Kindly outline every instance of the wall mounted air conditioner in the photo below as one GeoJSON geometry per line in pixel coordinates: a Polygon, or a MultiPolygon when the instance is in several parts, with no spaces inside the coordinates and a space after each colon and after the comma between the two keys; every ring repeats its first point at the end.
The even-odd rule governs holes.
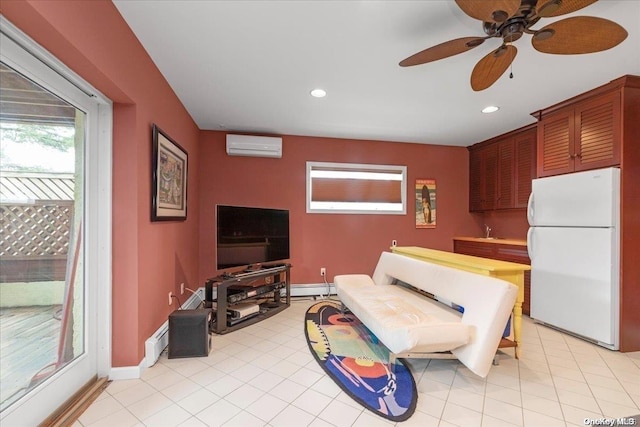
{"type": "Polygon", "coordinates": [[[229,156],[246,156],[261,157],[282,158],[282,138],[276,137],[272,137],[245,135],[226,134],[226,151],[229,156]]]}

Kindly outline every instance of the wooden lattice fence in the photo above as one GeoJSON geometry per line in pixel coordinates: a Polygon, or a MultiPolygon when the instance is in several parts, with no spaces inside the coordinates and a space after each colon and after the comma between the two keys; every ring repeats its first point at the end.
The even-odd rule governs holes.
{"type": "Polygon", "coordinates": [[[70,227],[73,216],[73,201],[53,201],[47,200],[29,204],[0,204],[0,282],[59,280],[65,280],[66,261],[69,248],[70,227]]]}

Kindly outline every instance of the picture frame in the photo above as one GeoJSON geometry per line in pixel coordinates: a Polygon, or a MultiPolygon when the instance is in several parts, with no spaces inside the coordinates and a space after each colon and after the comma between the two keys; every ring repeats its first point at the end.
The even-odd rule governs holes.
{"type": "Polygon", "coordinates": [[[415,204],[416,210],[415,223],[417,229],[428,229],[436,227],[436,183],[435,179],[416,179],[415,186],[415,204]]]}
{"type": "Polygon", "coordinates": [[[151,221],[184,221],[187,217],[187,188],[188,166],[188,153],[175,141],[164,132],[154,123],[152,129],[152,192],[151,221]]]}

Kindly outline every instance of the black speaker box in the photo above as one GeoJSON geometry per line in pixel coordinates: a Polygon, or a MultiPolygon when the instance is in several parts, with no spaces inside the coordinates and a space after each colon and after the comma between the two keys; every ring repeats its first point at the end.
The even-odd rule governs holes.
{"type": "Polygon", "coordinates": [[[168,358],[204,357],[208,356],[211,346],[211,342],[209,330],[209,325],[211,318],[211,309],[196,309],[194,310],[177,310],[170,314],[168,319],[169,329],[168,358]]]}

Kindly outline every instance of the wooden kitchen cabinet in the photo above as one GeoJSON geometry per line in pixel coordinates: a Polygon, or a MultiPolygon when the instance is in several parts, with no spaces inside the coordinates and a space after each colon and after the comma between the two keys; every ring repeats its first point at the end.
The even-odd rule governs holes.
{"type": "Polygon", "coordinates": [[[538,168],[537,173],[538,177],[548,176],[620,165],[621,146],[621,95],[619,91],[602,94],[591,99],[587,99],[547,115],[542,115],[538,124],[537,159],[538,168]]]}
{"type": "Polygon", "coordinates": [[[469,176],[469,211],[477,212],[500,209],[525,208],[531,189],[531,183],[535,175],[536,127],[532,125],[474,145],[469,148],[470,163],[469,176]]]}
{"type": "MultiPolygon", "coordinates": [[[[503,261],[513,262],[521,264],[531,265],[525,241],[506,239],[497,239],[467,238],[461,237],[459,238],[454,238],[454,252],[456,253],[475,256],[503,261]]],[[[530,315],[530,292],[531,276],[530,271],[524,271],[524,298],[522,304],[522,310],[524,314],[530,315]]]]}
{"type": "Polygon", "coordinates": [[[497,176],[498,148],[497,144],[490,144],[470,151],[470,188],[469,211],[481,211],[494,209],[496,198],[497,176]]]}
{"type": "Polygon", "coordinates": [[[526,208],[529,196],[531,192],[533,179],[536,178],[536,147],[537,129],[534,127],[522,132],[516,134],[514,138],[515,154],[515,164],[514,169],[515,175],[513,179],[515,193],[514,196],[514,208],[526,208]]]}

